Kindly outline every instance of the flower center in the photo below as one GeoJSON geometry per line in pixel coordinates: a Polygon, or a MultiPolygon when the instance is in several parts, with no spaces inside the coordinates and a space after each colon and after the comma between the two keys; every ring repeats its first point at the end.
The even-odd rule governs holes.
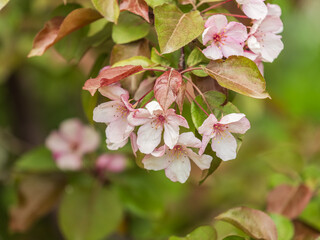
{"type": "Polygon", "coordinates": [[[118,114],[119,112],[119,117],[124,118],[128,116],[129,112],[129,111],[126,107],[122,105],[118,105],[116,110],[117,112],[118,114]]]}
{"type": "Polygon", "coordinates": [[[180,157],[182,155],[186,155],[187,153],[187,152],[184,146],[180,145],[176,145],[172,150],[171,153],[172,151],[172,155],[176,157],[180,157]]]}
{"type": "Polygon", "coordinates": [[[213,39],[214,43],[218,44],[219,43],[223,44],[223,41],[226,36],[224,34],[225,32],[224,31],[216,34],[214,34],[213,39]]]}
{"type": "Polygon", "coordinates": [[[214,131],[218,134],[224,132],[227,127],[223,124],[217,123],[213,125],[213,127],[214,131]]]}

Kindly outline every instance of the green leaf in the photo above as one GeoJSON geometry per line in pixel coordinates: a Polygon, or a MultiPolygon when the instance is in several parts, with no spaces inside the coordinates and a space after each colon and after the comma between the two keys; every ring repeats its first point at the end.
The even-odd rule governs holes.
{"type": "Polygon", "coordinates": [[[151,61],[158,64],[162,66],[169,66],[171,65],[170,61],[163,56],[154,48],[152,48],[151,53],[151,61]]]}
{"type": "Polygon", "coordinates": [[[215,156],[215,153],[212,151],[211,146],[209,146],[204,153],[205,154],[209,155],[213,157],[213,159],[212,161],[209,169],[204,171],[203,172],[204,177],[203,178],[199,183],[200,185],[211,175],[215,172],[220,165],[222,161],[222,160],[215,156]]]}
{"type": "Polygon", "coordinates": [[[149,32],[150,28],[148,23],[146,22],[140,17],[134,14],[127,12],[123,12],[120,16],[118,24],[113,26],[112,34],[112,38],[114,42],[118,44],[122,44],[132,42],[145,37],[149,32]]]}
{"type": "Polygon", "coordinates": [[[183,13],[177,6],[169,4],[164,4],[159,6],[154,9],[155,21],[155,26],[158,37],[161,53],[168,53],[173,52],[186,45],[200,35],[204,29],[204,22],[198,10],[187,13],[183,13]]]}
{"type": "Polygon", "coordinates": [[[187,59],[187,64],[189,67],[193,67],[196,66],[201,63],[205,63],[207,64],[209,63],[209,59],[206,58],[202,52],[198,48],[194,48],[190,54],[187,59]]]}
{"type": "Polygon", "coordinates": [[[155,8],[157,6],[161,5],[165,3],[174,3],[174,1],[172,0],[145,0],[145,1],[150,7],[155,8]]]}
{"type": "Polygon", "coordinates": [[[216,79],[219,84],[223,87],[227,88],[241,94],[251,97],[261,99],[270,97],[266,90],[266,84],[265,80],[261,74],[255,63],[249,59],[242,56],[230,56],[226,61],[221,60],[211,61],[204,69],[207,73],[207,74],[216,79]]]}
{"type": "Polygon", "coordinates": [[[0,10],[10,1],[8,0],[0,0],[0,10]]]}
{"type": "Polygon", "coordinates": [[[213,240],[217,239],[217,235],[215,229],[211,226],[202,226],[196,229],[185,237],[179,237],[173,236],[168,239],[170,240],[213,240]]]}
{"type": "Polygon", "coordinates": [[[59,225],[66,239],[71,240],[95,240],[102,239],[116,230],[122,218],[122,208],[119,201],[116,196],[111,190],[104,188],[97,182],[93,182],[91,186],[74,185],[69,187],[63,196],[59,211],[59,225]]]}
{"type": "Polygon", "coordinates": [[[271,218],[264,212],[246,207],[238,207],[229,210],[219,215],[214,219],[225,221],[231,224],[240,229],[250,236],[255,239],[274,240],[278,240],[277,234],[277,230],[275,225],[271,218]]]}
{"type": "Polygon", "coordinates": [[[29,151],[20,158],[18,160],[15,165],[15,169],[21,171],[40,172],[54,171],[58,170],[58,169],[52,156],[52,154],[46,147],[42,146],[29,151]]]}
{"type": "Polygon", "coordinates": [[[320,196],[317,196],[317,197],[311,200],[311,201],[299,217],[299,219],[308,225],[319,231],[320,231],[320,214],[318,214],[320,211],[320,196]]]}
{"type": "Polygon", "coordinates": [[[128,59],[127,59],[117,62],[111,66],[113,67],[129,65],[141,65],[142,67],[146,67],[150,66],[154,64],[149,58],[142,56],[134,56],[136,57],[132,57],[128,59]]]}
{"type": "Polygon", "coordinates": [[[118,18],[120,13],[119,5],[117,0],[92,0],[92,2],[94,6],[105,18],[107,20],[111,22],[117,23],[118,18]]]}
{"type": "Polygon", "coordinates": [[[222,239],[224,240],[245,240],[245,238],[238,236],[233,235],[231,236],[229,236],[222,239]]]}
{"type": "Polygon", "coordinates": [[[277,228],[278,236],[278,240],[289,240],[293,239],[294,233],[294,227],[291,221],[287,218],[281,215],[277,214],[270,214],[270,216],[275,224],[277,228]]]}

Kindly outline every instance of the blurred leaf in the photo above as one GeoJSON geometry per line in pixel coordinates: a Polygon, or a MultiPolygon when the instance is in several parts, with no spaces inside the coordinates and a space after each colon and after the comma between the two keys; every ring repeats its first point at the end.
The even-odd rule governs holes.
{"type": "Polygon", "coordinates": [[[96,240],[104,238],[116,230],[122,218],[122,208],[119,201],[116,196],[111,190],[104,188],[97,182],[92,182],[94,183],[90,186],[73,185],[68,188],[63,197],[59,210],[59,224],[66,239],[73,240],[96,240]]]}
{"type": "Polygon", "coordinates": [[[10,1],[8,0],[0,0],[0,10],[10,1]]]}
{"type": "Polygon", "coordinates": [[[188,13],[184,13],[178,8],[174,5],[164,4],[159,6],[154,9],[155,21],[155,26],[159,41],[160,48],[162,53],[168,53],[173,52],[182,47],[186,45],[200,35],[204,29],[204,23],[202,17],[198,11],[193,11],[188,13]]]}
{"type": "Polygon", "coordinates": [[[118,44],[122,44],[132,42],[140,39],[146,37],[149,32],[149,28],[150,30],[149,24],[142,20],[139,16],[132,14],[128,12],[123,12],[125,13],[121,13],[118,24],[117,25],[113,25],[112,38],[114,42],[118,44]]]}
{"type": "Polygon", "coordinates": [[[309,186],[312,189],[317,189],[320,185],[320,167],[317,165],[308,165],[310,166],[306,166],[303,170],[302,176],[303,176],[304,181],[308,187],[309,186]]]}
{"type": "Polygon", "coordinates": [[[181,74],[177,71],[173,69],[167,71],[160,76],[156,81],[154,87],[154,93],[155,97],[164,110],[166,111],[176,99],[180,88],[182,84],[182,78],[181,74]]]}
{"type": "Polygon", "coordinates": [[[320,231],[313,228],[308,225],[307,225],[300,221],[296,220],[294,222],[294,240],[319,240],[320,238],[320,231]]]}
{"type": "Polygon", "coordinates": [[[311,200],[311,201],[304,210],[299,217],[300,220],[317,230],[319,233],[320,231],[320,196],[317,196],[317,197],[311,200]]]}
{"type": "Polygon", "coordinates": [[[157,6],[161,5],[165,3],[172,3],[175,1],[171,0],[145,0],[150,7],[155,8],[157,6]]]}
{"type": "Polygon", "coordinates": [[[120,12],[119,6],[117,0],[92,0],[92,2],[94,6],[105,18],[107,20],[111,22],[117,23],[120,12]]]}
{"type": "Polygon", "coordinates": [[[131,12],[142,17],[143,18],[148,22],[150,22],[149,19],[149,9],[147,3],[143,0],[122,0],[120,4],[120,10],[122,11],[126,10],[131,12]]]}
{"type": "Polygon", "coordinates": [[[277,230],[275,225],[271,218],[266,214],[264,212],[246,207],[238,207],[229,210],[219,215],[214,219],[225,221],[230,223],[237,227],[246,233],[250,236],[256,239],[274,240],[278,240],[277,234],[277,230]]]}
{"type": "Polygon", "coordinates": [[[55,161],[52,156],[52,154],[46,147],[42,146],[33,149],[20,157],[17,161],[15,165],[15,169],[19,171],[42,172],[57,171],[58,169],[56,165],[55,161]]]}
{"type": "Polygon", "coordinates": [[[275,224],[277,228],[278,236],[278,240],[289,240],[293,239],[294,233],[294,227],[291,221],[287,218],[281,215],[275,214],[270,214],[270,216],[275,224]]]}
{"type": "Polygon", "coordinates": [[[88,8],[81,8],[73,11],[68,15],[64,18],[59,16],[55,17],[46,23],[44,27],[36,36],[34,40],[33,47],[28,56],[29,57],[37,56],[41,56],[47,49],[63,38],[67,35],[76,30],[83,27],[102,17],[98,12],[92,9],[88,8]]]}
{"type": "Polygon", "coordinates": [[[245,240],[245,238],[239,236],[235,236],[234,235],[230,236],[223,238],[223,240],[245,240]]]}
{"type": "Polygon", "coordinates": [[[152,65],[153,63],[149,58],[142,56],[135,56],[130,58],[114,63],[116,64],[111,65],[113,66],[112,67],[124,66],[129,65],[141,65],[143,67],[147,67],[152,65]]]}
{"type": "Polygon", "coordinates": [[[281,214],[291,219],[296,218],[302,212],[309,202],[313,194],[311,190],[306,186],[306,185],[302,184],[297,187],[292,186],[288,185],[281,185],[272,190],[269,194],[267,200],[267,211],[275,213],[281,214]]]}
{"type": "Polygon", "coordinates": [[[202,226],[196,229],[185,237],[177,237],[173,236],[168,239],[170,240],[215,240],[217,239],[217,235],[215,229],[211,226],[202,226]]]}
{"type": "Polygon", "coordinates": [[[230,56],[226,61],[221,60],[211,61],[204,69],[210,76],[216,79],[221,86],[229,89],[244,95],[255,98],[265,98],[270,97],[266,90],[266,83],[257,66],[254,62],[249,59],[242,56],[230,56]]]}
{"type": "Polygon", "coordinates": [[[13,207],[10,212],[10,230],[17,232],[23,232],[27,230],[35,221],[49,212],[56,204],[60,197],[65,185],[65,181],[62,175],[44,174],[46,175],[29,175],[22,178],[19,184],[19,201],[18,206],[13,207]]]}

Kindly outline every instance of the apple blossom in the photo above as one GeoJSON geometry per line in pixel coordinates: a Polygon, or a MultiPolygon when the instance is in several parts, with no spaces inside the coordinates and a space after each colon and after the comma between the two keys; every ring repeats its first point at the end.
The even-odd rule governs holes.
{"type": "Polygon", "coordinates": [[[203,50],[203,54],[208,58],[213,60],[220,59],[224,56],[224,57],[228,57],[232,55],[243,55],[243,44],[247,37],[247,29],[243,24],[235,22],[228,22],[227,18],[223,15],[212,15],[205,23],[205,29],[202,35],[203,43],[205,45],[210,42],[209,46],[203,50]]]}
{"type": "Polygon", "coordinates": [[[283,32],[283,24],[280,18],[281,14],[281,10],[279,6],[274,4],[267,4],[268,12],[266,17],[260,20],[254,20],[253,25],[250,31],[247,43],[250,50],[256,54],[261,55],[262,60],[268,62],[273,62],[274,59],[277,58],[281,51],[283,50],[284,46],[281,40],[281,36],[276,34],[283,32]]]}
{"type": "Polygon", "coordinates": [[[179,126],[189,128],[188,124],[185,118],[181,116],[176,114],[174,109],[163,110],[158,102],[152,101],[146,105],[146,109],[138,109],[133,112],[131,112],[128,118],[130,123],[135,126],[143,125],[139,129],[137,133],[137,145],[139,149],[142,153],[149,154],[160,144],[163,132],[164,143],[171,149],[175,146],[178,140],[179,136],[179,126]]]}
{"type": "MultiPolygon", "coordinates": [[[[126,144],[131,133],[133,132],[134,128],[128,121],[127,118],[130,112],[134,110],[129,102],[129,93],[124,90],[126,94],[122,94],[118,99],[114,98],[115,100],[103,103],[99,105],[94,109],[93,116],[93,120],[97,122],[107,123],[106,134],[107,139],[106,141],[107,145],[110,150],[116,150],[121,147],[122,147],[126,144]]],[[[110,91],[103,92],[108,96],[110,91]]]]}
{"type": "Polygon", "coordinates": [[[267,8],[264,2],[264,0],[236,0],[238,4],[240,4],[243,11],[249,18],[256,19],[260,19],[264,18],[267,14],[267,8]]]}
{"type": "Polygon", "coordinates": [[[101,173],[101,171],[116,172],[123,172],[121,171],[125,170],[127,161],[124,155],[118,154],[103,154],[99,156],[96,162],[96,167],[101,173]]]}
{"type": "Polygon", "coordinates": [[[221,158],[224,162],[225,161],[231,160],[236,158],[237,143],[235,137],[230,133],[236,133],[243,134],[250,128],[250,124],[248,120],[244,114],[238,113],[233,113],[222,117],[219,122],[214,115],[210,114],[209,116],[203,123],[199,128],[198,131],[203,137],[202,141],[202,145],[199,151],[199,154],[202,154],[211,138],[212,142],[211,146],[213,151],[216,152],[217,157],[221,158]]]}
{"type": "Polygon", "coordinates": [[[84,126],[78,119],[69,119],[62,122],[60,126],[59,131],[54,131],[50,134],[46,140],[46,144],[47,148],[53,152],[53,156],[59,168],[69,170],[76,170],[82,168],[82,159],[83,155],[89,152],[93,151],[98,147],[100,139],[98,134],[95,130],[88,126],[84,126]]]}
{"type": "Polygon", "coordinates": [[[142,162],[145,168],[149,170],[153,170],[157,171],[160,170],[165,169],[165,174],[170,180],[174,182],[178,181],[182,183],[186,182],[190,174],[191,168],[190,159],[202,170],[209,169],[212,160],[211,156],[205,154],[201,156],[197,154],[189,148],[201,148],[201,141],[195,137],[192,132],[187,132],[180,135],[176,144],[172,149],[168,149],[165,145],[157,149],[150,154],[146,155],[142,162]]]}

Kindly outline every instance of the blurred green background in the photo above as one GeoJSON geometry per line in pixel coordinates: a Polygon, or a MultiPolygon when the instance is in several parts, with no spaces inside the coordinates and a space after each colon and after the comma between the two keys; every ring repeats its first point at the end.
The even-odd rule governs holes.
{"type": "MultiPolygon", "coordinates": [[[[276,0],[271,2],[281,5],[283,12],[282,19],[284,23],[283,41],[285,48],[279,57],[274,63],[265,64],[265,77],[272,100],[259,100],[237,95],[234,103],[249,119],[252,127],[246,135],[237,159],[223,164],[202,186],[197,185],[202,173],[194,169],[190,180],[184,185],[173,183],[166,179],[163,172],[148,172],[132,166],[128,171],[115,177],[115,187],[125,211],[125,216],[117,232],[107,239],[164,239],[171,235],[185,234],[198,226],[212,223],[213,217],[219,213],[232,207],[244,205],[260,209],[265,209],[267,193],[274,187],[282,183],[297,184],[303,181],[313,185],[317,175],[320,179],[320,16],[320,0],[276,0]]],[[[42,145],[50,131],[57,128],[64,119],[78,117],[86,121],[81,102],[82,86],[92,65],[92,60],[88,55],[78,65],[64,60],[53,48],[41,57],[27,58],[34,36],[49,18],[52,10],[61,3],[57,1],[33,0],[34,1],[12,0],[0,13],[0,240],[16,239],[37,240],[63,239],[57,223],[57,209],[55,208],[34,223],[29,229],[22,233],[10,232],[9,208],[18,200],[14,166],[16,161],[22,154],[36,146],[42,145]]],[[[318,197],[318,208],[313,212],[312,227],[320,232],[320,202],[318,197]]],[[[232,227],[219,225],[220,233],[232,227]]]]}

